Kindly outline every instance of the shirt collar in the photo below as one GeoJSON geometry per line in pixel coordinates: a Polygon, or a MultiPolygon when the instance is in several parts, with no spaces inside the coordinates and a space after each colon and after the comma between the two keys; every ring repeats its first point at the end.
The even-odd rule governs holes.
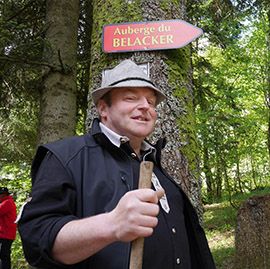
{"type": "Polygon", "coordinates": [[[129,138],[125,136],[121,136],[116,133],[107,127],[102,123],[100,121],[100,128],[102,132],[103,133],[104,133],[111,142],[113,144],[117,147],[120,147],[121,144],[126,142],[129,141],[129,138]]]}
{"type": "MultiPolygon", "coordinates": [[[[125,143],[129,141],[129,138],[125,136],[121,136],[116,133],[100,122],[99,124],[100,126],[101,131],[105,134],[112,144],[119,148],[121,145],[121,144],[125,143]]],[[[156,149],[148,143],[145,141],[143,141],[141,145],[141,150],[144,151],[149,151],[149,153],[145,155],[148,155],[153,154],[153,158],[155,159],[156,153],[156,149]]]]}

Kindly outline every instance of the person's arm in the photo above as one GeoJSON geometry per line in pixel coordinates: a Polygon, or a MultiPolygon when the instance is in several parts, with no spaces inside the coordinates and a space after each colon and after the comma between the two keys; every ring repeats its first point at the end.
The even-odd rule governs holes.
{"type": "Polygon", "coordinates": [[[57,263],[51,258],[50,253],[57,234],[62,227],[69,222],[78,219],[74,214],[76,210],[76,193],[74,180],[70,176],[62,165],[54,155],[48,152],[41,163],[33,184],[30,199],[24,207],[21,217],[18,223],[18,228],[24,249],[25,258],[27,259],[28,263],[34,267],[51,269],[61,267],[61,264],[57,263]]]}
{"type": "Polygon", "coordinates": [[[129,242],[139,237],[145,237],[149,236],[153,233],[153,229],[157,224],[158,221],[156,217],[159,211],[158,200],[164,195],[164,190],[154,191],[150,189],[139,189],[141,190],[130,191],[123,196],[115,209],[110,212],[78,220],[74,220],[64,225],[57,235],[51,252],[52,259],[64,264],[72,264],[77,263],[91,256],[111,243],[118,241],[129,242]]]}

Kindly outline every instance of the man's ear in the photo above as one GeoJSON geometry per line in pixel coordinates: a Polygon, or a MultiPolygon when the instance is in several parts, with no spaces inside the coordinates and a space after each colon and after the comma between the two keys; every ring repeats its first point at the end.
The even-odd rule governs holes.
{"type": "Polygon", "coordinates": [[[97,106],[98,112],[101,118],[102,119],[106,120],[107,118],[107,109],[108,105],[106,103],[103,99],[99,99],[101,100],[98,100],[97,106]]]}

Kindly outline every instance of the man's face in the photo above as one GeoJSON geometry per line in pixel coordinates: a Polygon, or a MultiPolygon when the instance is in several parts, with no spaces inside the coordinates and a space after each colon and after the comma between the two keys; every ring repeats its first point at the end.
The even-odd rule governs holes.
{"type": "Polygon", "coordinates": [[[147,136],[154,130],[156,119],[156,113],[155,109],[156,101],[156,97],[153,90],[147,87],[145,88],[116,88],[110,91],[111,104],[109,107],[104,100],[99,100],[98,104],[98,108],[103,124],[112,130],[120,135],[127,136],[130,140],[134,139],[138,139],[143,140],[147,136]]]}

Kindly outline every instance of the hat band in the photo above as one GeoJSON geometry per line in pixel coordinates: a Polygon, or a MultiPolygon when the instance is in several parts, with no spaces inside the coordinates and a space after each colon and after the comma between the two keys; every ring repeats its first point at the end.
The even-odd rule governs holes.
{"type": "Polygon", "coordinates": [[[119,83],[131,80],[139,80],[144,81],[151,84],[151,85],[155,87],[154,83],[152,81],[138,77],[134,77],[130,78],[126,78],[112,83],[108,86],[114,86],[118,84],[119,83]]]}

